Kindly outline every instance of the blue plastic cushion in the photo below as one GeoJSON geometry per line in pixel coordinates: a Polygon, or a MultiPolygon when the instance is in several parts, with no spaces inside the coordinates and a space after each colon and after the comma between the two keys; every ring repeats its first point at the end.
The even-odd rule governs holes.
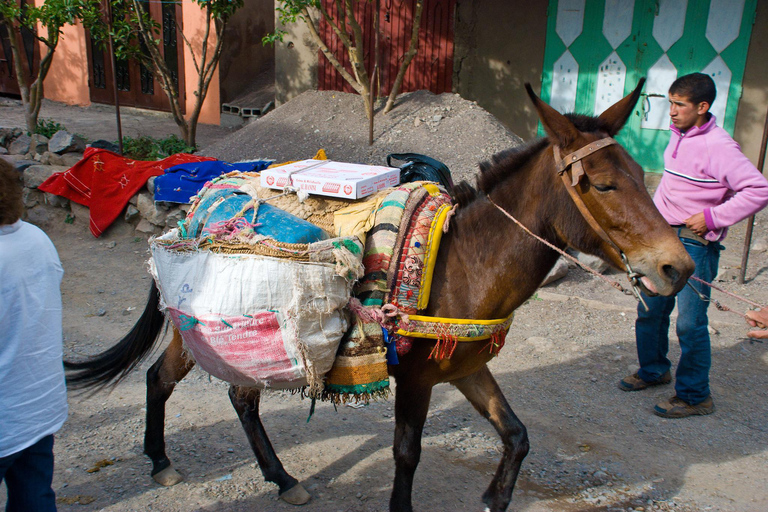
{"type": "MultiPolygon", "coordinates": [[[[262,224],[255,229],[256,233],[284,243],[311,243],[329,238],[325,231],[311,223],[267,203],[263,203],[259,206],[256,224],[262,224]]],[[[242,210],[251,199],[249,195],[236,189],[217,189],[209,191],[201,201],[187,227],[187,237],[194,238],[208,235],[208,227],[218,222],[229,220],[242,210]],[[213,207],[212,211],[207,211],[222,198],[222,202],[213,207]]],[[[243,216],[248,222],[252,222],[254,208],[250,207],[246,211],[243,216]]]]}

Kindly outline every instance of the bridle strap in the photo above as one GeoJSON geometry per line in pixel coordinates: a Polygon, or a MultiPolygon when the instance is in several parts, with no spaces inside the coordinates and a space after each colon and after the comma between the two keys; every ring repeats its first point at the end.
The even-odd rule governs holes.
{"type": "Polygon", "coordinates": [[[557,145],[553,145],[553,151],[556,169],[562,179],[566,189],[585,220],[590,226],[615,253],[625,266],[628,278],[632,286],[632,290],[637,299],[648,309],[637,288],[637,275],[632,269],[625,254],[598,223],[577,191],[576,188],[581,178],[585,173],[581,160],[599,150],[617,143],[615,139],[607,137],[590,143],[561,159],[560,149],[557,145]],[[571,176],[570,181],[567,175],[567,171],[570,166],[571,176]]]}
{"type": "Polygon", "coordinates": [[[575,188],[585,173],[581,160],[595,152],[617,142],[611,136],[595,141],[568,155],[564,158],[560,159],[560,149],[557,145],[553,145],[553,150],[557,172],[561,177],[570,196],[584,218],[593,230],[614,250],[621,261],[625,260],[623,253],[618,246],[598,223],[575,188]],[[567,170],[571,166],[571,180],[567,175],[567,170]]]}

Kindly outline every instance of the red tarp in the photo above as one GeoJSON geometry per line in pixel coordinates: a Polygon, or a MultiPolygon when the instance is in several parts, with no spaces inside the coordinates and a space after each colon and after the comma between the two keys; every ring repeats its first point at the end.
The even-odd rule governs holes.
{"type": "Polygon", "coordinates": [[[214,158],[183,154],[177,154],[158,161],[141,161],[128,159],[104,149],[94,148],[87,148],[82,159],[67,171],[54,174],[37,188],[42,191],[65,197],[72,201],[90,208],[90,231],[95,237],[99,237],[121,213],[131,199],[145,184],[150,177],[163,174],[163,170],[182,163],[216,160],[214,158]]]}

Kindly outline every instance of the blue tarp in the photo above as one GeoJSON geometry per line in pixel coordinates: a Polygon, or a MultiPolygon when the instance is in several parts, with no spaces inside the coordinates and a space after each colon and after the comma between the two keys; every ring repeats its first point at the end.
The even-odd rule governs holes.
{"type": "Polygon", "coordinates": [[[235,171],[246,172],[259,172],[274,162],[265,160],[244,162],[232,163],[216,161],[193,162],[174,166],[164,170],[164,174],[155,178],[154,187],[155,187],[154,196],[155,201],[159,201],[179,203],[191,203],[190,198],[198,193],[206,183],[223,174],[235,171]]]}

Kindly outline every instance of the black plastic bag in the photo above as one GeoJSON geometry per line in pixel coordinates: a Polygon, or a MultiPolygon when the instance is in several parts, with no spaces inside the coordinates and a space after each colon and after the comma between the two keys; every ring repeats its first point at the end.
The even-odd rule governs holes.
{"type": "Polygon", "coordinates": [[[452,192],[454,185],[452,180],[451,173],[447,166],[441,162],[425,155],[413,153],[404,153],[400,154],[391,154],[387,155],[387,165],[390,167],[400,167],[400,179],[401,183],[417,181],[427,181],[438,182],[450,193],[452,192]],[[391,159],[407,162],[400,166],[392,165],[391,159]]]}

